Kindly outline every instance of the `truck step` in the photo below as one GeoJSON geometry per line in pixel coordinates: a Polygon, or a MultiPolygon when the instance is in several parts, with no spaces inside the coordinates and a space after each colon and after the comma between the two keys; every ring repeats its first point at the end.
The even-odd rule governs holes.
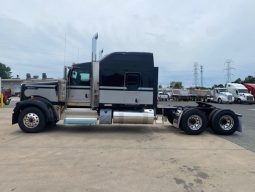
{"type": "Polygon", "coordinates": [[[84,108],[67,108],[64,113],[66,119],[67,117],[78,118],[97,118],[98,114],[97,115],[97,111],[94,111],[90,109],[84,108]]]}
{"type": "Polygon", "coordinates": [[[97,118],[74,118],[68,117],[64,119],[64,124],[75,125],[96,125],[97,123],[97,118]]]}

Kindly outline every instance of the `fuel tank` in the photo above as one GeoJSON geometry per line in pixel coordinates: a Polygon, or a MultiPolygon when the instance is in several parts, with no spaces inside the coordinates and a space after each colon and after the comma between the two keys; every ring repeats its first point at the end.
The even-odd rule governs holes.
{"type": "Polygon", "coordinates": [[[150,109],[146,109],[142,112],[138,112],[120,111],[114,111],[113,114],[113,123],[120,124],[153,124],[154,120],[154,110],[150,109]]]}

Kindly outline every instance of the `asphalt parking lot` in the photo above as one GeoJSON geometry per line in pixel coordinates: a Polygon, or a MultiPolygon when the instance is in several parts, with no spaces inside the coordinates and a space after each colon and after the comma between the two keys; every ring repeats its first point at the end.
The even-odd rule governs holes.
{"type": "MultiPolygon", "coordinates": [[[[228,107],[233,109],[237,112],[243,114],[244,132],[240,134],[238,133],[232,136],[222,137],[206,132],[197,136],[189,136],[167,123],[148,126],[113,125],[109,126],[68,126],[58,125],[54,128],[50,128],[45,132],[37,134],[26,134],[20,131],[17,125],[11,125],[11,116],[12,108],[6,108],[0,109],[0,191],[88,191],[94,192],[145,191],[168,191],[200,192],[215,191],[255,191],[255,172],[254,133],[254,111],[255,105],[219,105],[219,107],[228,107]]],[[[193,105],[194,103],[173,103],[173,105],[193,105]]]]}
{"type": "MultiPolygon", "coordinates": [[[[255,104],[251,105],[247,104],[225,104],[209,103],[219,108],[230,109],[237,113],[241,114],[243,117],[242,116],[243,132],[241,133],[237,132],[233,135],[229,136],[220,136],[249,150],[255,152],[255,104]]],[[[189,105],[193,106],[197,104],[194,102],[164,102],[163,104],[167,105],[168,104],[176,106],[180,105],[181,106],[189,105]]]]}

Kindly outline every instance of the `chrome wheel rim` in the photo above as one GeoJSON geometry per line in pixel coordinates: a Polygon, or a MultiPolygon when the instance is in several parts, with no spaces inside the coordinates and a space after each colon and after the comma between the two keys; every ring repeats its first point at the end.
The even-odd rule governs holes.
{"type": "Polygon", "coordinates": [[[192,130],[199,130],[202,126],[202,120],[200,116],[196,115],[193,115],[189,117],[188,120],[188,127],[192,130]]]}
{"type": "Polygon", "coordinates": [[[229,115],[225,115],[221,117],[219,121],[219,123],[220,127],[224,130],[231,130],[233,128],[234,124],[234,119],[229,115]]]}
{"type": "Polygon", "coordinates": [[[23,119],[23,121],[24,125],[28,128],[34,128],[38,126],[39,124],[39,118],[37,114],[33,113],[29,113],[25,115],[23,119]]]}

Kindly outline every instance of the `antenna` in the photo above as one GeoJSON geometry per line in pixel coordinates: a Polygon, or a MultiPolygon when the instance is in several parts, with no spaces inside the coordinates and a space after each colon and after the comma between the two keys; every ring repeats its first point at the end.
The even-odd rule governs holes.
{"type": "Polygon", "coordinates": [[[66,34],[65,32],[64,43],[64,67],[66,63],[66,34]]]}
{"type": "Polygon", "coordinates": [[[79,48],[77,48],[77,62],[79,62],[79,48]]]}
{"type": "Polygon", "coordinates": [[[203,71],[204,73],[203,69],[203,65],[200,66],[201,80],[201,87],[203,87],[203,71]]]}
{"type": "Polygon", "coordinates": [[[99,59],[101,59],[103,55],[103,49],[101,49],[99,53],[99,59]]]}
{"type": "Polygon", "coordinates": [[[198,64],[196,61],[194,64],[194,73],[193,71],[194,79],[194,86],[197,87],[198,85],[198,64]]]}

